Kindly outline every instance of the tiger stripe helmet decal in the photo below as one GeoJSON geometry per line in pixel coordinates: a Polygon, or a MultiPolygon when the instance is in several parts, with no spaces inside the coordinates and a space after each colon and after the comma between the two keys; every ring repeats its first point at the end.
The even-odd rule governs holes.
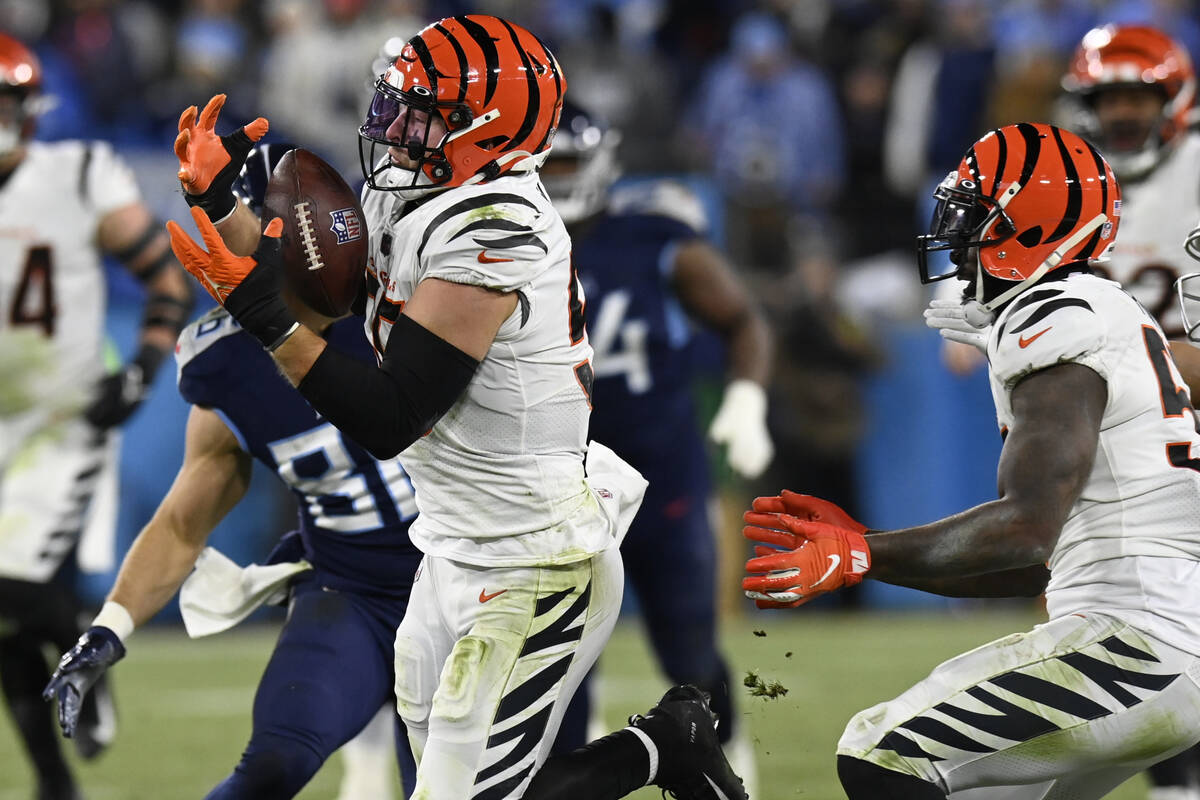
{"type": "Polygon", "coordinates": [[[977,253],[979,274],[1018,284],[994,297],[984,298],[981,281],[977,281],[976,299],[991,312],[1055,269],[1071,264],[1103,258],[1111,248],[1117,232],[1121,208],[1120,188],[1111,167],[1094,147],[1074,133],[1047,124],[1021,123],[992,130],[971,146],[959,165],[934,192],[938,202],[929,234],[917,238],[923,282],[938,279],[928,274],[926,253],[949,249],[956,264],[963,264],[971,252],[977,253]]]}
{"type": "Polygon", "coordinates": [[[535,35],[518,25],[492,15],[461,15],[436,21],[413,37],[376,83],[376,99],[360,132],[362,140],[381,147],[402,145],[420,164],[408,186],[390,185],[380,174],[392,165],[385,161],[381,167],[374,149],[368,158],[360,145],[364,173],[373,188],[408,191],[412,196],[493,179],[510,172],[538,169],[545,157],[557,128],[567,84],[560,65],[548,47],[535,35]],[[440,142],[400,142],[385,135],[389,123],[410,108],[439,115],[448,131],[440,142]]]}

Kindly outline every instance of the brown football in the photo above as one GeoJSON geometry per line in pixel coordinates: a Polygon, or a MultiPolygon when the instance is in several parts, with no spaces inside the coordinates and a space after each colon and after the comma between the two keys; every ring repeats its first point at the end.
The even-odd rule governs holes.
{"type": "Polygon", "coordinates": [[[310,151],[298,149],[286,153],[276,166],[267,185],[263,213],[264,224],[275,217],[283,218],[282,257],[288,283],[304,303],[325,316],[340,317],[348,312],[364,278],[368,246],[368,237],[362,210],[355,194],[334,168],[310,151]]]}

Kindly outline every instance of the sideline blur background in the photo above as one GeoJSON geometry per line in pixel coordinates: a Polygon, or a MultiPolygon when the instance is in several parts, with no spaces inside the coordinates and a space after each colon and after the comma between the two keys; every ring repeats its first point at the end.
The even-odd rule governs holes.
{"type": "MultiPolygon", "coordinates": [[[[371,82],[407,38],[428,22],[455,13],[490,13],[512,19],[544,37],[564,66],[572,98],[623,131],[620,153],[627,180],[670,175],[684,179],[705,202],[711,238],[723,246],[768,313],[780,343],[770,418],[778,456],[767,476],[751,485],[723,475],[719,531],[728,564],[721,587],[725,612],[755,615],[736,585],[745,549],[740,536],[740,512],[753,496],[789,488],[836,499],[870,526],[893,527],[924,522],[994,497],[998,437],[984,373],[955,378],[940,364],[939,338],[919,321],[928,294],[917,278],[912,240],[929,219],[931,189],[981,133],[1002,123],[1050,120],[1058,82],[1073,48],[1089,27],[1107,22],[1149,21],[1200,53],[1200,10],[1185,0],[484,0],[469,4],[455,0],[176,0],[0,0],[0,27],[32,45],[43,62],[47,90],[59,103],[40,123],[37,137],[109,139],[136,169],[148,203],[163,219],[187,220],[171,149],[180,110],[224,91],[223,132],[263,114],[272,122],[268,139],[295,141],[332,161],[352,183],[359,179],[356,130],[369,98],[371,82]]],[[[182,456],[185,406],[164,369],[148,402],[125,430],[121,480],[118,555],[122,554],[169,487],[182,456]]],[[[251,492],[209,542],[243,564],[262,557],[281,533],[294,526],[294,504],[276,480],[257,467],[251,492]]],[[[110,336],[121,353],[132,349],[140,288],[119,269],[110,269],[110,336]]],[[[953,602],[868,581],[848,602],[869,607],[950,606],[953,602]]],[[[694,353],[712,377],[696,391],[715,396],[722,369],[720,348],[702,338],[694,353]]],[[[99,602],[114,578],[109,574],[86,577],[85,594],[99,602]]],[[[212,303],[201,291],[199,313],[212,303]]]]}

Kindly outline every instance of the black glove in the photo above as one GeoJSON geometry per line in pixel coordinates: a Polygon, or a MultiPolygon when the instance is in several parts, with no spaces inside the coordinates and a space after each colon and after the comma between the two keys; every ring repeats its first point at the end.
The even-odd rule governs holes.
{"type": "Polygon", "coordinates": [[[191,214],[208,249],[201,248],[173,219],[167,222],[172,248],[180,262],[201,284],[213,298],[230,312],[246,332],[251,333],[271,352],[282,343],[300,326],[280,295],[282,267],[280,238],[283,226],[281,218],[274,218],[266,225],[256,250],[251,256],[237,256],[230,252],[211,221],[202,210],[193,207],[191,214]]]}
{"type": "Polygon", "coordinates": [[[63,655],[42,696],[47,702],[57,699],[59,723],[66,738],[71,738],[75,733],[79,720],[83,699],[102,674],[125,655],[125,648],[114,632],[107,627],[93,626],[82,635],[72,649],[63,655]]]}
{"type": "Polygon", "coordinates": [[[279,346],[296,327],[295,317],[284,301],[281,292],[281,277],[283,268],[281,261],[281,239],[264,233],[252,257],[257,264],[227,297],[223,305],[245,330],[253,335],[271,352],[279,346]]]}
{"type": "Polygon", "coordinates": [[[106,429],[122,424],[145,399],[154,377],[166,354],[151,345],[143,345],[136,356],[119,370],[100,380],[97,396],[83,414],[94,427],[106,429]]]}

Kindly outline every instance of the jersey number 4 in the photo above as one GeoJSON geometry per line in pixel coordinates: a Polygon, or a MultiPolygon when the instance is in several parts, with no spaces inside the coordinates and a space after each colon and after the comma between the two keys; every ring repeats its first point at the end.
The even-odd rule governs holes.
{"type": "MultiPolygon", "coordinates": [[[[1187,390],[1176,383],[1175,375],[1165,342],[1157,330],[1153,326],[1143,325],[1143,335],[1148,354],[1159,384],[1164,418],[1185,418],[1190,420],[1196,432],[1200,435],[1200,423],[1188,398],[1187,390]]],[[[1169,463],[1175,467],[1191,469],[1200,472],[1200,459],[1191,456],[1191,442],[1171,442],[1166,445],[1166,452],[1169,463]]]]}
{"type": "Polygon", "coordinates": [[[20,278],[17,283],[9,315],[10,324],[14,327],[20,325],[40,325],[48,337],[53,336],[55,328],[56,310],[53,281],[52,252],[50,246],[35,246],[28,250],[20,278]]]}

